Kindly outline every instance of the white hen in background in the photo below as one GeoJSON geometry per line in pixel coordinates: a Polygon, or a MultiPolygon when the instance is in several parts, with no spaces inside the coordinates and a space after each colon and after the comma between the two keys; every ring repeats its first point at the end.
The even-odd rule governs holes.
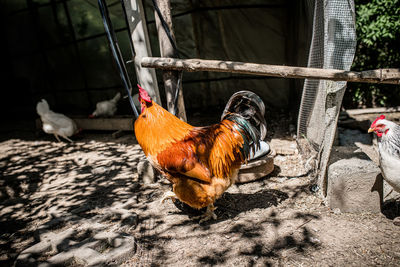
{"type": "Polygon", "coordinates": [[[385,115],[381,115],[373,122],[368,131],[369,132],[375,132],[378,137],[378,147],[380,162],[380,166],[384,179],[392,186],[395,191],[400,192],[400,126],[393,122],[385,119],[385,115]]]}
{"type": "Polygon", "coordinates": [[[37,103],[36,109],[41,118],[43,126],[43,131],[49,134],[53,134],[60,143],[59,135],[70,142],[72,142],[72,140],[68,138],[78,132],[78,129],[76,124],[73,120],[62,114],[51,111],[47,102],[44,98],[41,101],[37,103]]]}
{"type": "Polygon", "coordinates": [[[99,102],[96,104],[96,108],[94,112],[89,116],[91,117],[110,117],[114,115],[116,113],[117,109],[117,104],[121,96],[122,95],[118,92],[112,99],[99,102]]]}

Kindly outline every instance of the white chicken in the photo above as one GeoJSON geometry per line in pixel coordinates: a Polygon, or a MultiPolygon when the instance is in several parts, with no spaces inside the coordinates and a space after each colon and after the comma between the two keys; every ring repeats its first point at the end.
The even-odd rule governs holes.
{"type": "Polygon", "coordinates": [[[378,137],[378,147],[380,163],[380,167],[383,176],[386,181],[392,186],[395,191],[400,192],[400,126],[393,122],[385,119],[385,115],[381,115],[373,122],[368,131],[369,132],[375,132],[378,137]]]}
{"type": "Polygon", "coordinates": [[[78,128],[76,124],[73,120],[62,114],[51,111],[47,102],[44,98],[41,101],[37,103],[36,109],[41,118],[43,126],[43,131],[49,134],[54,134],[55,138],[60,142],[59,136],[63,137],[70,142],[73,142],[69,137],[77,133],[78,132],[78,128]]]}
{"type": "Polygon", "coordinates": [[[93,118],[96,117],[110,117],[114,115],[116,113],[117,109],[117,104],[121,96],[121,94],[119,92],[111,99],[99,102],[96,104],[96,108],[95,110],[89,117],[93,118]]]}

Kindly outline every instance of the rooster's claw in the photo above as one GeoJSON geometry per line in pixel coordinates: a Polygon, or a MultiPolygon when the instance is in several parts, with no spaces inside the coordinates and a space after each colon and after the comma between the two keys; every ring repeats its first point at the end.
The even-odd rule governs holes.
{"type": "Polygon", "coordinates": [[[172,199],[173,202],[176,198],[177,198],[175,193],[171,191],[167,191],[169,192],[166,192],[163,196],[160,201],[160,204],[162,204],[168,199],[172,199]]]}

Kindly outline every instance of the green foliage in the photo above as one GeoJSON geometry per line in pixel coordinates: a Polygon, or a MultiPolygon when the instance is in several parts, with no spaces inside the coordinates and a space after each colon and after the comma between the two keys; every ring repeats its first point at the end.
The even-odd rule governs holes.
{"type": "MultiPolygon", "coordinates": [[[[380,68],[400,68],[400,0],[374,0],[370,1],[362,0],[355,0],[356,7],[357,45],[356,55],[353,64],[352,69],[358,71],[375,69],[380,68]]],[[[348,83],[348,89],[347,96],[344,100],[344,105],[349,108],[354,107],[393,106],[400,105],[400,87],[393,85],[382,85],[354,83],[348,83]]]]}

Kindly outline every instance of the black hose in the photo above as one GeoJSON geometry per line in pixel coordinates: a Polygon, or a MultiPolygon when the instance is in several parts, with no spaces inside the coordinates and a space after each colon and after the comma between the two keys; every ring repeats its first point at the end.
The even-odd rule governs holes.
{"type": "Polygon", "coordinates": [[[157,4],[156,0],[152,0],[153,5],[156,12],[161,22],[161,24],[173,48],[174,52],[174,56],[175,58],[179,58],[179,52],[177,48],[176,44],[173,38],[170,30],[168,25],[165,20],[157,4]]]}
{"type": "Polygon", "coordinates": [[[104,0],[98,0],[98,3],[103,22],[104,26],[107,36],[112,52],[113,56],[115,60],[124,86],[128,94],[129,101],[132,109],[136,118],[138,118],[139,114],[135,106],[131,95],[132,87],[127,71],[115,34],[115,32],[112,26],[111,19],[110,21],[108,10],[104,0]]]}

